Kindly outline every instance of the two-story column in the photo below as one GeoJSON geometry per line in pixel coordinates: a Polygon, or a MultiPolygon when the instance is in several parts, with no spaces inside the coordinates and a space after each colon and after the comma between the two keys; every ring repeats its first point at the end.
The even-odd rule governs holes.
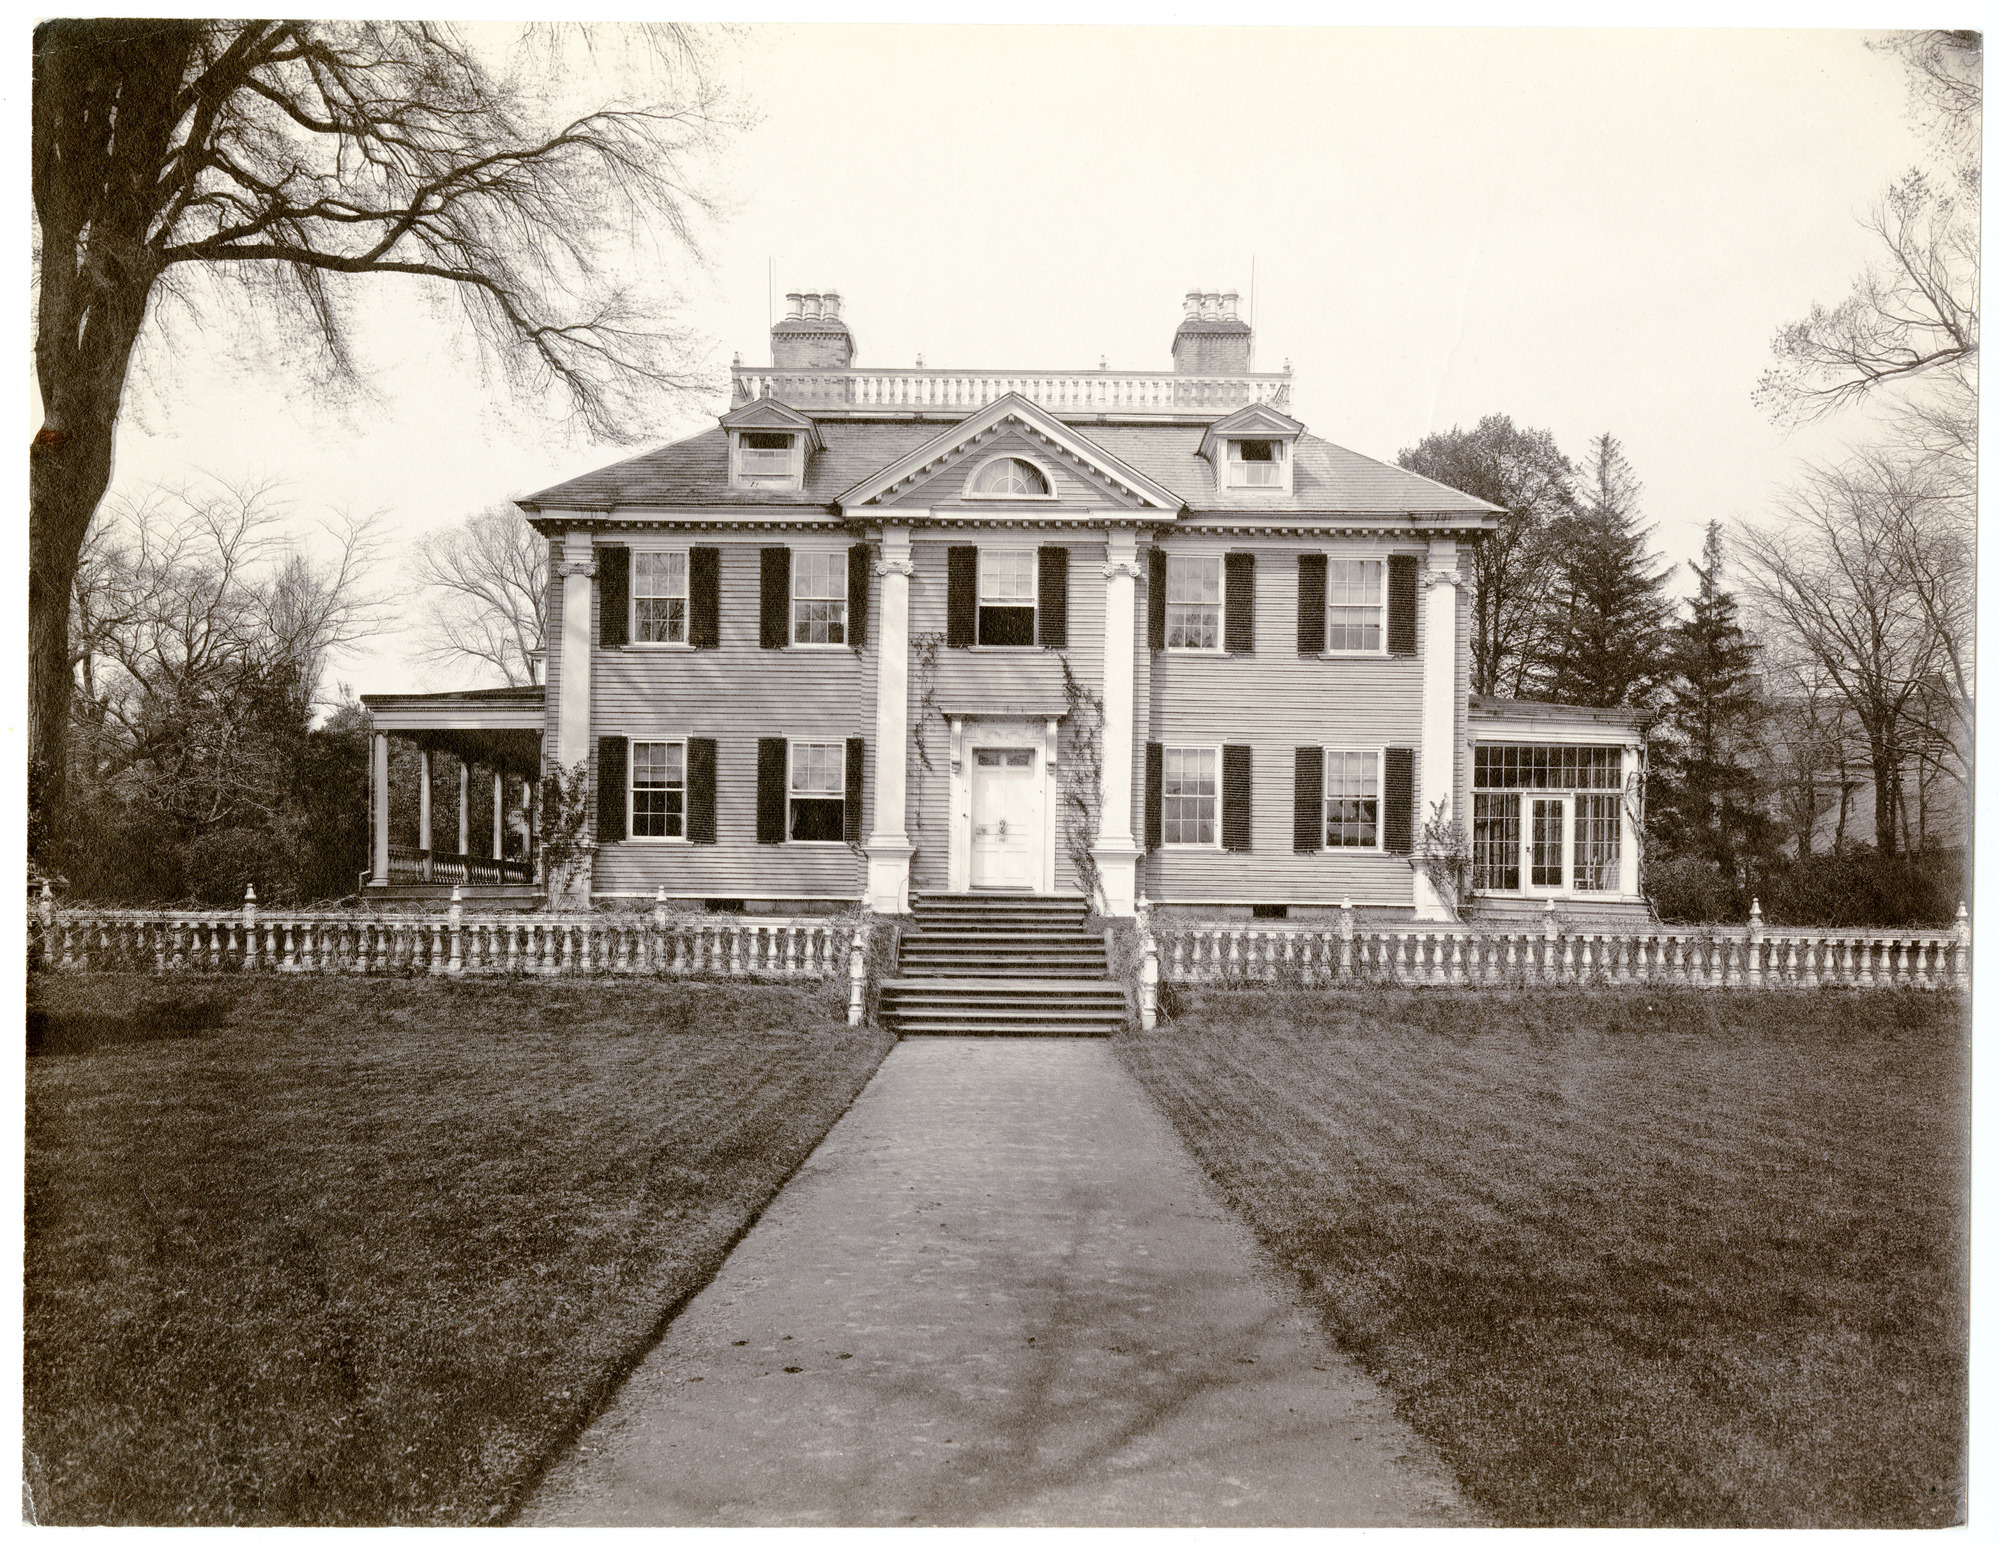
{"type": "MultiPolygon", "coordinates": [[[[1458,653],[1458,555],[1454,537],[1432,537],[1425,580],[1419,794],[1415,818],[1419,830],[1440,809],[1446,821],[1462,814],[1455,805],[1456,769],[1456,696],[1458,653]]],[[[1420,866],[1415,875],[1416,920],[1422,921],[1453,921],[1455,913],[1420,866]]]]}
{"type": "Polygon", "coordinates": [[[1128,917],[1136,915],[1136,863],[1140,852],[1132,836],[1133,727],[1135,684],[1135,581],[1139,573],[1134,530],[1113,528],[1109,533],[1107,560],[1103,572],[1106,581],[1100,823],[1098,839],[1092,850],[1110,915],[1128,917]]]}
{"type": "Polygon", "coordinates": [[[881,581],[880,624],[877,630],[877,704],[875,734],[875,792],[872,829],[867,842],[869,909],[881,914],[909,912],[909,875],[914,850],[906,835],[909,641],[909,588],[913,567],[908,527],[886,527],[883,532],[882,555],[874,570],[881,581]]]}
{"type": "MultiPolygon", "coordinates": [[[[563,623],[561,633],[555,747],[555,760],[566,774],[588,760],[591,749],[592,709],[592,646],[591,615],[595,566],[590,531],[571,529],[564,534],[563,559],[554,566],[563,586],[563,623]]],[[[564,873],[543,873],[551,903],[588,905],[591,876],[591,849],[586,849],[572,868],[564,873]]]]}
{"type": "Polygon", "coordinates": [[[370,764],[372,805],[372,882],[377,885],[387,885],[390,878],[389,834],[389,737],[385,732],[375,732],[372,737],[370,764]]]}

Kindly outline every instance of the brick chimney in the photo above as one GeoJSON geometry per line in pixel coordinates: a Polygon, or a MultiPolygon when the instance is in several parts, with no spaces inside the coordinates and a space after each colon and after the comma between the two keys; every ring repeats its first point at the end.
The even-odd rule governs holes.
{"type": "Polygon", "coordinates": [[[841,296],[836,292],[787,293],[788,315],[774,325],[770,336],[774,369],[798,371],[842,370],[850,368],[855,352],[852,336],[840,316],[841,296]]]}
{"type": "Polygon", "coordinates": [[[1185,313],[1173,340],[1174,367],[1177,373],[1227,375],[1247,374],[1250,369],[1251,328],[1238,315],[1239,295],[1235,292],[1213,292],[1191,291],[1185,296],[1185,313]]]}

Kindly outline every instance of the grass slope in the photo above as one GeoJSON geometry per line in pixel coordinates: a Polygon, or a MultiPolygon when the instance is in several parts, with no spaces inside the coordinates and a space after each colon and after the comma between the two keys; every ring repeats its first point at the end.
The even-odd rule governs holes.
{"type": "Polygon", "coordinates": [[[1295,1270],[1333,1336],[1382,1381],[1494,1521],[1517,1525],[1945,1525],[1962,1519],[1966,1431],[1968,1014],[1956,999],[1891,993],[1756,994],[1633,991],[1202,995],[1172,1033],[1122,1039],[1121,1052],[1274,1254],[1295,1270]]]}
{"type": "Polygon", "coordinates": [[[850,1102],[892,1043],[884,1034],[847,1028],[830,1002],[799,989],[638,983],[265,979],[163,986],[138,977],[38,981],[31,1007],[27,1090],[25,1440],[35,1516],[44,1523],[434,1523],[484,1521],[501,1511],[649,1342],[665,1312],[711,1276],[729,1245],[850,1102]]]}

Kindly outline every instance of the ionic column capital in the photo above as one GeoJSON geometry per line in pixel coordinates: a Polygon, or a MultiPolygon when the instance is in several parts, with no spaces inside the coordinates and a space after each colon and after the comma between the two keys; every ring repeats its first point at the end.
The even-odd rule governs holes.
{"type": "Polygon", "coordinates": [[[1102,571],[1105,581],[1112,581],[1122,577],[1135,579],[1141,576],[1141,568],[1134,562],[1115,562],[1105,564],[1102,571]]]}
{"type": "Polygon", "coordinates": [[[908,558],[884,558],[874,563],[873,570],[876,576],[885,577],[893,574],[907,578],[913,576],[915,570],[913,560],[908,558]]]}
{"type": "Polygon", "coordinates": [[[553,573],[560,578],[594,578],[598,569],[594,559],[566,560],[557,561],[553,566],[553,573]]]}

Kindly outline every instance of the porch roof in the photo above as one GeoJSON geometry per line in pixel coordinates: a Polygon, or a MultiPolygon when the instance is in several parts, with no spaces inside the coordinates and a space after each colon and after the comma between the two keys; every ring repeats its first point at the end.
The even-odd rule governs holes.
{"type": "Polygon", "coordinates": [[[463,760],[509,772],[533,773],[539,770],[545,710],[545,688],[539,685],[421,694],[362,694],[360,701],[369,712],[373,729],[456,755],[463,760]]]}

